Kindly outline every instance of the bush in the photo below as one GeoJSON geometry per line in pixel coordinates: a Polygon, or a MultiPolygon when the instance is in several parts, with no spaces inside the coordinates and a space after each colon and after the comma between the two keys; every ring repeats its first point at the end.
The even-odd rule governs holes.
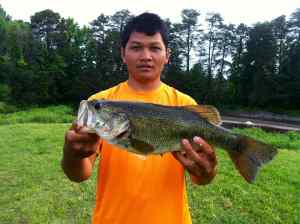
{"type": "Polygon", "coordinates": [[[9,100],[11,93],[11,87],[10,89],[9,85],[4,84],[0,84],[0,100],[7,101],[9,100]]]}
{"type": "Polygon", "coordinates": [[[1,102],[0,100],[0,113],[4,113],[4,114],[8,113],[12,113],[17,111],[18,110],[16,106],[8,104],[4,102],[1,102]]]}

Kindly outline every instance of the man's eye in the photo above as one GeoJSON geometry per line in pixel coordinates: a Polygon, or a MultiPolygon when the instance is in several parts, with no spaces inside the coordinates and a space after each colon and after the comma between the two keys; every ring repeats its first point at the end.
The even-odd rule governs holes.
{"type": "Polygon", "coordinates": [[[161,48],[156,46],[154,46],[150,48],[152,49],[150,50],[157,51],[161,51],[161,48]]]}
{"type": "Polygon", "coordinates": [[[132,51],[133,50],[138,50],[142,48],[139,46],[131,46],[132,51]]]}

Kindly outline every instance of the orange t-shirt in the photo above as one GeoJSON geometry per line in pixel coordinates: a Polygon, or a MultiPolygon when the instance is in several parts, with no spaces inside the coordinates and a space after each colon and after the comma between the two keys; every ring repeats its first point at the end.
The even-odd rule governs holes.
{"type": "MultiPolygon", "coordinates": [[[[184,170],[181,164],[173,157],[171,153],[167,153],[162,156],[158,155],[153,155],[143,156],[128,152],[103,141],[102,146],[99,150],[101,155],[98,171],[97,183],[96,202],[93,217],[93,224],[165,224],[169,223],[176,224],[191,224],[191,219],[189,211],[185,187],[184,170]]],[[[116,86],[91,96],[90,99],[126,100],[147,102],[165,105],[178,106],[197,104],[194,99],[163,83],[156,90],[149,92],[138,92],[132,89],[128,85],[126,81],[116,86]]]]}

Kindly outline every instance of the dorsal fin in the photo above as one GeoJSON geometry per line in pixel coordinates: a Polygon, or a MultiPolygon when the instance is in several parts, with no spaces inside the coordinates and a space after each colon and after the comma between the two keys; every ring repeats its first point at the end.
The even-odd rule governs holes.
{"type": "Polygon", "coordinates": [[[211,123],[217,125],[221,125],[222,121],[221,117],[218,110],[213,106],[209,105],[190,105],[188,106],[184,106],[187,110],[192,111],[197,113],[202,117],[209,121],[211,123]]]}

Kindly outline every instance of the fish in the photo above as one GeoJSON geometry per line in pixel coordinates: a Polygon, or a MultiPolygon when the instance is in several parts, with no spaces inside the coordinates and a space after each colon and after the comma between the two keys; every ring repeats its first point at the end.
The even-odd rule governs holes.
{"type": "Polygon", "coordinates": [[[228,153],[236,168],[244,179],[249,183],[253,183],[260,168],[274,158],[278,150],[271,145],[244,135],[235,133],[221,126],[222,120],[218,111],[214,106],[208,105],[168,106],[150,103],[126,101],[96,100],[83,100],[80,104],[77,119],[78,124],[84,126],[88,132],[95,133],[105,140],[127,151],[143,155],[154,154],[163,154],[169,152],[182,150],[180,142],[183,138],[191,140],[195,136],[199,136],[212,146],[222,148],[228,153]]]}

